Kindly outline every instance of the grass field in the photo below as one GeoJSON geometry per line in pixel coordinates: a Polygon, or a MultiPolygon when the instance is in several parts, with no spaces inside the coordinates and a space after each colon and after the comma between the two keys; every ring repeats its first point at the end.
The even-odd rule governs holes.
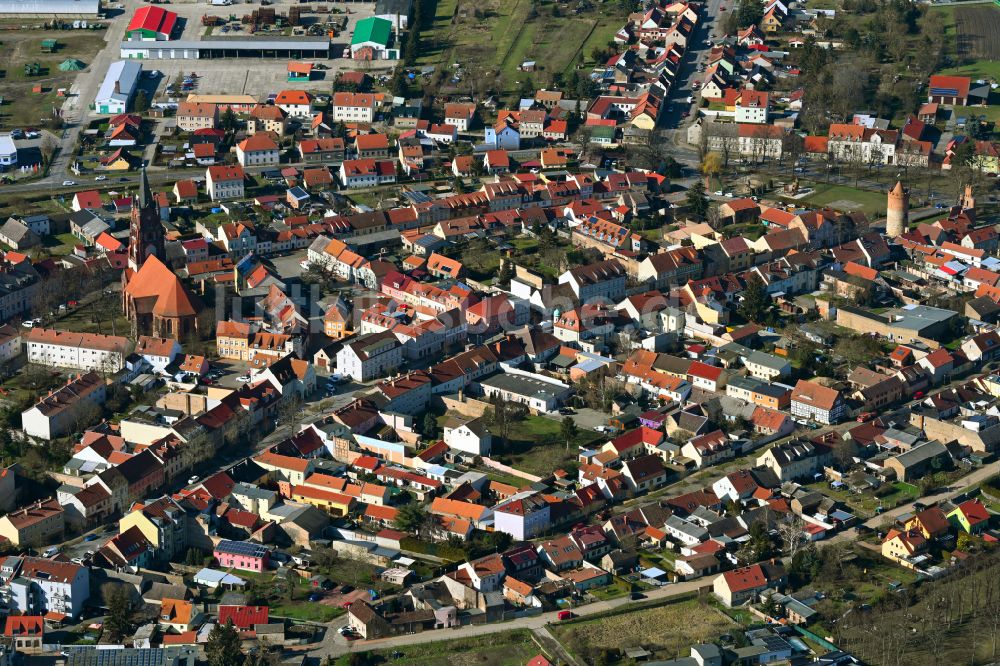
{"type": "Polygon", "coordinates": [[[362,654],[372,657],[370,663],[380,663],[384,661],[415,666],[522,666],[541,652],[538,647],[532,640],[528,631],[518,630],[452,640],[427,643],[403,647],[395,650],[377,650],[362,654]],[[393,657],[394,652],[399,654],[393,657]]]}
{"type": "Polygon", "coordinates": [[[602,438],[598,433],[581,429],[579,435],[568,449],[560,434],[560,421],[538,416],[530,416],[512,426],[510,440],[505,448],[495,443],[493,457],[520,470],[533,474],[543,476],[576,459],[577,446],[586,446],[602,438]]]}
{"type": "Polygon", "coordinates": [[[641,646],[654,653],[654,658],[663,659],[686,656],[691,645],[716,639],[721,634],[731,631],[734,626],[712,603],[701,603],[697,600],[689,599],[657,607],[553,627],[551,631],[565,647],[576,655],[584,657],[603,649],[623,649],[627,647],[641,646]]]}
{"type": "Polygon", "coordinates": [[[451,70],[453,64],[459,64],[466,72],[477,67],[487,73],[487,79],[499,74],[500,87],[505,94],[514,94],[528,77],[537,86],[550,85],[555,74],[568,75],[576,64],[588,64],[594,47],[607,45],[626,18],[617,7],[604,6],[574,13],[569,9],[556,10],[553,6],[534,3],[530,0],[515,0],[505,3],[498,0],[438,0],[432,25],[422,32],[420,65],[435,65],[451,70]],[[536,62],[536,71],[531,73],[520,72],[520,64],[530,60],[536,62]]]}
{"type": "Polygon", "coordinates": [[[5,32],[0,35],[0,47],[6,55],[1,66],[4,74],[0,78],[0,93],[5,101],[0,110],[0,122],[5,128],[40,124],[42,118],[50,117],[53,106],[61,106],[62,100],[55,95],[58,88],[70,88],[78,72],[63,72],[58,69],[58,65],[68,58],[75,58],[88,65],[105,44],[102,31],[59,31],[27,30],[22,32],[5,32]],[[42,53],[40,47],[42,39],[58,39],[59,46],[55,53],[42,53]],[[43,70],[40,76],[25,76],[24,66],[29,63],[38,63],[43,70]],[[38,85],[42,86],[44,93],[31,93],[32,88],[38,85]]]}
{"type": "Polygon", "coordinates": [[[870,217],[883,214],[886,207],[886,194],[864,190],[842,185],[830,185],[822,183],[808,183],[807,186],[812,187],[816,190],[804,200],[809,204],[816,206],[823,206],[833,204],[837,202],[855,202],[870,217]]]}

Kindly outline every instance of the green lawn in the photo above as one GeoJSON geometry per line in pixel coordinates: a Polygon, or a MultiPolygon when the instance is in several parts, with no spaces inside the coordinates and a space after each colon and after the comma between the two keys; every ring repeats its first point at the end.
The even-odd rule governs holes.
{"type": "Polygon", "coordinates": [[[529,416],[511,427],[510,440],[506,447],[494,445],[493,457],[520,470],[540,476],[544,476],[576,459],[578,446],[588,446],[600,440],[604,437],[594,431],[580,429],[578,437],[567,447],[560,433],[561,424],[557,420],[539,416],[529,416]]]}
{"type": "Polygon", "coordinates": [[[807,203],[814,206],[823,206],[846,201],[854,202],[871,218],[883,214],[886,207],[886,195],[882,193],[869,191],[842,185],[833,185],[822,183],[809,183],[808,186],[813,187],[815,191],[803,200],[807,203]]]}
{"type": "Polygon", "coordinates": [[[985,79],[994,78],[1000,80],[1000,61],[996,61],[987,59],[980,59],[964,64],[948,68],[936,72],[943,75],[949,75],[968,76],[974,79],[984,78],[985,79]]]}
{"type": "Polygon", "coordinates": [[[383,662],[405,664],[409,666],[425,666],[475,664],[481,666],[522,666],[541,652],[527,630],[516,630],[451,640],[412,645],[392,650],[375,650],[364,654],[373,657],[372,663],[379,663],[383,662]]]}
{"type": "Polygon", "coordinates": [[[305,601],[292,601],[294,602],[271,603],[270,608],[271,616],[293,618],[299,620],[315,622],[328,622],[346,613],[345,609],[340,607],[305,601]]]}

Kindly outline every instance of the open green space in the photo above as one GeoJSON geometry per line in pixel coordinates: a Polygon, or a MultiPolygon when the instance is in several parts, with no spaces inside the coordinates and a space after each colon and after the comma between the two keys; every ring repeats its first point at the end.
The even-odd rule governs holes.
{"type": "Polygon", "coordinates": [[[483,83],[495,81],[503,94],[515,93],[530,80],[536,86],[550,85],[555,75],[567,76],[577,64],[588,65],[595,47],[607,46],[626,18],[621,5],[604,5],[571,9],[561,5],[520,0],[505,3],[498,0],[440,0],[436,3],[434,19],[421,33],[421,52],[418,64],[439,66],[452,72],[455,63],[465,72],[466,80],[449,83],[461,90],[472,76],[483,83]],[[525,61],[536,62],[535,72],[523,72],[520,68],[525,61]]]}
{"type": "MultiPolygon", "coordinates": [[[[411,645],[395,649],[375,650],[361,654],[362,664],[387,662],[419,666],[457,665],[474,664],[480,666],[521,666],[542,652],[533,641],[529,631],[517,630],[451,640],[411,645]]],[[[355,664],[345,657],[335,664],[355,664]]]]}
{"type": "Polygon", "coordinates": [[[346,610],[338,606],[327,605],[315,602],[301,601],[294,601],[290,602],[278,602],[270,606],[271,616],[292,618],[298,620],[324,623],[332,620],[346,613],[346,610]]]}
{"type": "Polygon", "coordinates": [[[89,65],[98,52],[105,46],[103,31],[52,31],[27,29],[20,31],[4,31],[0,37],[0,44],[5,56],[0,67],[4,74],[0,81],[0,94],[4,99],[4,103],[0,108],[0,122],[5,128],[40,124],[42,119],[50,117],[53,106],[61,106],[63,99],[56,96],[59,88],[70,88],[78,72],[59,70],[58,65],[68,58],[75,58],[89,65]],[[41,43],[43,39],[57,39],[59,45],[54,53],[41,53],[41,43]],[[40,75],[28,76],[25,72],[25,65],[36,63],[40,66],[40,75]],[[43,93],[31,92],[35,86],[42,86],[43,93]]]}
{"type": "Polygon", "coordinates": [[[550,629],[566,649],[590,663],[605,650],[622,650],[629,647],[641,646],[654,653],[654,658],[670,658],[687,653],[691,645],[717,639],[719,635],[732,631],[733,623],[720,613],[713,602],[706,598],[676,601],[665,605],[554,626],[550,629]]]}
{"type": "Polygon", "coordinates": [[[995,79],[1000,80],[1000,61],[981,59],[968,63],[955,66],[940,70],[938,73],[944,75],[968,76],[974,79],[995,79]]]}
{"type": "Polygon", "coordinates": [[[842,202],[853,202],[867,215],[871,218],[884,214],[886,206],[886,197],[884,193],[868,191],[844,185],[835,185],[818,182],[806,184],[815,191],[803,200],[808,204],[814,206],[824,206],[842,202]]]}
{"type": "Polygon", "coordinates": [[[604,436],[592,431],[580,429],[578,436],[568,447],[560,432],[561,423],[554,419],[531,415],[513,424],[511,428],[507,445],[499,444],[495,440],[492,457],[523,471],[540,476],[544,476],[576,460],[578,446],[587,446],[601,440],[604,436]]]}
{"type": "Polygon", "coordinates": [[[903,482],[897,482],[883,486],[875,491],[867,490],[859,494],[853,493],[843,487],[834,489],[825,481],[809,484],[809,487],[842,502],[862,517],[867,518],[875,515],[878,507],[888,510],[900,505],[909,503],[918,499],[921,493],[919,487],[903,482]]]}

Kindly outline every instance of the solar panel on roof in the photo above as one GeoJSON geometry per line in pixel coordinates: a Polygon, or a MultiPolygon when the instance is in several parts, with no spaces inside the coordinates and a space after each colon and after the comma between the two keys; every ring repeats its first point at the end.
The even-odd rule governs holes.
{"type": "Polygon", "coordinates": [[[265,547],[261,545],[248,542],[223,540],[216,546],[216,550],[225,553],[255,557],[261,557],[268,551],[265,547]]]}

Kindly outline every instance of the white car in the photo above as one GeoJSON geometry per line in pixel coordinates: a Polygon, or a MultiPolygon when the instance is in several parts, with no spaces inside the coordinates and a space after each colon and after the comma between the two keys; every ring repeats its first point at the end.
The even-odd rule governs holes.
{"type": "Polygon", "coordinates": [[[250,378],[246,376],[240,376],[236,378],[236,382],[239,383],[246,383],[250,381],[250,378]]]}
{"type": "Polygon", "coordinates": [[[75,181],[70,180],[66,180],[62,182],[62,186],[67,187],[73,186],[76,184],[75,181]]]}
{"type": "Polygon", "coordinates": [[[107,176],[103,175],[99,175],[95,177],[95,181],[105,181],[107,178],[107,176]]]}
{"type": "Polygon", "coordinates": [[[731,192],[727,192],[723,195],[728,198],[733,198],[734,196],[735,195],[731,192]]]}
{"type": "Polygon", "coordinates": [[[716,196],[722,196],[723,194],[724,193],[720,190],[713,192],[713,195],[716,196]]]}

